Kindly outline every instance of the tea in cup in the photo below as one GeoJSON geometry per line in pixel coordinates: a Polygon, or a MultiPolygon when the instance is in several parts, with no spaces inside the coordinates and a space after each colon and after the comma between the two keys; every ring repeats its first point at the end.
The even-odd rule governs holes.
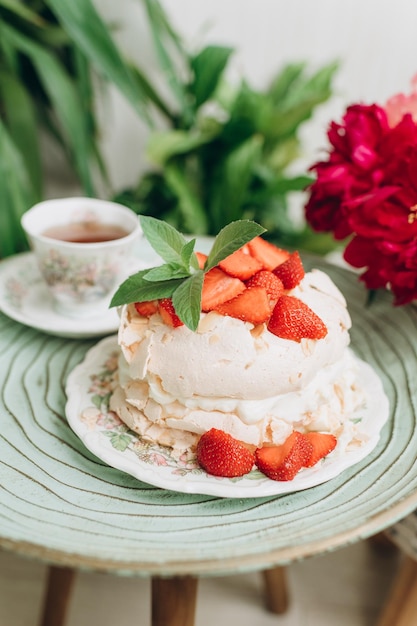
{"type": "Polygon", "coordinates": [[[112,296],[127,268],[134,246],[142,232],[137,215],[127,207],[113,202],[92,198],[73,197],[48,200],[36,204],[22,216],[21,223],[35,255],[42,276],[52,296],[54,307],[60,314],[72,317],[83,317],[96,315],[108,308],[112,296]]]}

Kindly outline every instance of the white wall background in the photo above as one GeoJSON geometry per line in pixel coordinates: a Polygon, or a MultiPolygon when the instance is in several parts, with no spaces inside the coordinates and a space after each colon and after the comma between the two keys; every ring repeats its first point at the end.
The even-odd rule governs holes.
{"type": "MultiPolygon", "coordinates": [[[[255,87],[262,88],[285,62],[307,60],[311,68],[315,69],[333,60],[339,60],[341,65],[335,81],[335,96],[329,104],[324,105],[303,133],[306,164],[310,164],[326,144],[325,130],[331,118],[339,118],[346,105],[355,101],[384,103],[392,94],[409,90],[410,79],[417,71],[417,0],[212,0],[205,2],[198,0],[161,0],[177,31],[181,33],[192,48],[198,48],[205,43],[227,44],[236,50],[231,67],[233,75],[242,75],[255,87]]],[[[135,182],[146,164],[144,149],[147,133],[137,117],[119,94],[112,92],[103,101],[105,124],[103,128],[103,146],[109,166],[113,188],[118,189],[135,182]]],[[[152,45],[141,5],[137,0],[95,0],[96,6],[105,19],[116,25],[116,37],[121,49],[150,72],[157,73],[152,54],[152,45]]]]}

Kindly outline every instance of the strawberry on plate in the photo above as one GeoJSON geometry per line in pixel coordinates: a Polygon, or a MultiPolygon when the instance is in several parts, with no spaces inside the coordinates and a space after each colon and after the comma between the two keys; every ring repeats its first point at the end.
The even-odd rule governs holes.
{"type": "Polygon", "coordinates": [[[242,476],[250,472],[254,464],[254,455],[252,451],[241,442],[232,437],[230,434],[218,429],[212,428],[201,436],[197,445],[197,459],[202,468],[208,473],[215,476],[224,477],[235,477],[242,476]]]}
{"type": "Polygon", "coordinates": [[[309,460],[305,463],[305,467],[312,467],[320,460],[333,451],[337,444],[337,440],[335,436],[329,433],[315,432],[312,431],[305,434],[305,436],[312,445],[312,451],[309,460]]]}
{"type": "Polygon", "coordinates": [[[209,256],[205,254],[197,251],[196,254],[195,252],[198,262],[200,270],[201,269],[203,269],[206,261],[208,257],[209,256]]]}
{"type": "Polygon", "coordinates": [[[303,434],[297,431],[293,431],[283,444],[279,445],[265,446],[258,448],[255,452],[255,463],[259,470],[272,480],[281,481],[289,481],[293,479],[300,470],[304,467],[311,457],[313,446],[303,434]]]}
{"type": "Polygon", "coordinates": [[[158,312],[159,308],[158,304],[158,300],[149,300],[151,301],[135,302],[134,305],[137,312],[141,315],[145,317],[149,317],[155,313],[158,312]]]}
{"type": "Polygon", "coordinates": [[[299,342],[304,338],[317,340],[324,338],[327,334],[327,327],[319,316],[306,304],[299,299],[293,296],[283,295],[279,299],[275,306],[268,324],[268,330],[280,338],[292,340],[299,342]]]}
{"type": "Polygon", "coordinates": [[[165,324],[166,324],[174,328],[185,325],[183,323],[177,315],[171,299],[169,298],[164,298],[159,301],[159,312],[165,324]]]}
{"type": "Polygon", "coordinates": [[[239,249],[219,262],[219,266],[223,271],[232,276],[240,279],[244,281],[248,279],[261,269],[262,269],[262,264],[256,259],[251,256],[247,250],[247,246],[239,249]]]}
{"type": "Polygon", "coordinates": [[[223,315],[233,317],[241,320],[245,322],[250,322],[256,325],[266,322],[270,318],[271,310],[268,294],[264,287],[254,287],[245,289],[241,294],[230,300],[217,306],[214,310],[223,315]]]}
{"type": "Polygon", "coordinates": [[[271,302],[275,303],[284,292],[284,287],[280,279],[272,272],[268,270],[260,270],[245,282],[247,288],[257,287],[261,287],[265,288],[269,296],[271,302]]]}
{"type": "Polygon", "coordinates": [[[305,275],[305,271],[298,251],[291,253],[288,259],[274,269],[273,272],[282,282],[286,290],[292,289],[298,285],[305,275]]]}
{"type": "Polygon", "coordinates": [[[247,245],[251,255],[261,263],[263,269],[272,270],[288,259],[290,253],[283,249],[279,248],[268,241],[259,236],[249,241],[247,245]]]}
{"type": "Polygon", "coordinates": [[[214,267],[205,274],[203,283],[201,307],[203,312],[211,311],[219,305],[235,297],[247,288],[242,281],[227,274],[218,267],[214,267]]]}

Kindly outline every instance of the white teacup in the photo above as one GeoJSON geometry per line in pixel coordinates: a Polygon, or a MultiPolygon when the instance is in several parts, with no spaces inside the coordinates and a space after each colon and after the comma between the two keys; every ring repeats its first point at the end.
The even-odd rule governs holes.
{"type": "Polygon", "coordinates": [[[119,283],[131,256],[133,246],[141,234],[141,230],[138,217],[133,211],[119,204],[98,199],[78,197],[47,200],[35,205],[22,216],[21,223],[36,257],[41,273],[52,296],[55,309],[61,314],[72,317],[83,317],[96,315],[108,308],[111,297],[119,283]]]}

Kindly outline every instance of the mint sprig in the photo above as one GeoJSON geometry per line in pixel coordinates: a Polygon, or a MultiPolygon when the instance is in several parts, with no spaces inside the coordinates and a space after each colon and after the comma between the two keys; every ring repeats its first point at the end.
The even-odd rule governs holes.
{"type": "Polygon", "coordinates": [[[140,222],[145,236],[153,248],[165,263],[156,267],[142,270],[129,277],[119,286],[110,303],[111,307],[132,303],[171,297],[176,313],[183,323],[192,331],[196,330],[200,319],[202,290],[205,274],[225,258],[265,231],[263,227],[251,220],[240,220],[232,222],[223,228],[216,237],[203,269],[199,269],[198,259],[194,251],[196,239],[188,240],[173,227],[165,222],[148,216],[141,216],[140,222]]]}

